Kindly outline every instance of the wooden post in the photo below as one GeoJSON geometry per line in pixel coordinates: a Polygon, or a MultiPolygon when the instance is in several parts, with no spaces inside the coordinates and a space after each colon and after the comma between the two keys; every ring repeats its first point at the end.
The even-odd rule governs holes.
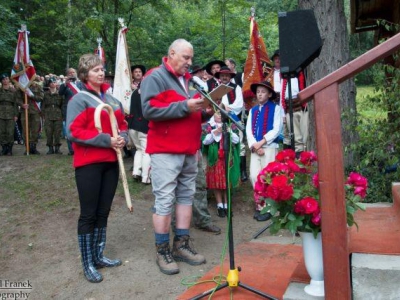
{"type": "Polygon", "coordinates": [[[319,161],[318,162],[319,181],[321,204],[322,234],[324,265],[324,271],[325,293],[326,299],[336,299],[340,300],[351,299],[350,274],[347,232],[347,226],[344,185],[344,175],[341,130],[340,109],[338,95],[338,84],[332,84],[332,85],[315,94],[315,104],[316,137],[319,161]]]}

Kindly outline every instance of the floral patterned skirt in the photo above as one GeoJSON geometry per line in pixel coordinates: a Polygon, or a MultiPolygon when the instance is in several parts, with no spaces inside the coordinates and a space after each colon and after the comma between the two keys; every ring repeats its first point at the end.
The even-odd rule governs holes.
{"type": "Polygon", "coordinates": [[[206,178],[207,188],[210,189],[220,189],[225,190],[226,188],[226,181],[225,166],[224,159],[219,158],[217,162],[214,166],[207,166],[206,171],[206,178]]]}

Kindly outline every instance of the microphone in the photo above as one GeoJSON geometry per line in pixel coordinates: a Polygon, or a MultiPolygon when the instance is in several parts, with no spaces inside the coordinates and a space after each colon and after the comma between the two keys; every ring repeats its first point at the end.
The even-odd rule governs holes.
{"type": "Polygon", "coordinates": [[[196,81],[194,78],[195,77],[191,77],[189,80],[190,83],[192,83],[193,87],[200,92],[203,91],[204,91],[204,87],[202,86],[197,82],[196,81]]]}

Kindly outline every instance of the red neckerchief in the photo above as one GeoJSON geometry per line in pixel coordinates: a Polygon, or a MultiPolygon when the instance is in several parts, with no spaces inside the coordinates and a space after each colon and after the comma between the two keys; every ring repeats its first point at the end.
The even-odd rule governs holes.
{"type": "MultiPolygon", "coordinates": [[[[106,92],[110,87],[110,85],[106,83],[102,83],[104,84],[101,84],[100,89],[101,93],[106,93],[106,92]]],[[[98,94],[88,82],[86,84],[85,82],[85,87],[86,87],[88,91],[92,91],[96,93],[97,94],[98,94]]]]}

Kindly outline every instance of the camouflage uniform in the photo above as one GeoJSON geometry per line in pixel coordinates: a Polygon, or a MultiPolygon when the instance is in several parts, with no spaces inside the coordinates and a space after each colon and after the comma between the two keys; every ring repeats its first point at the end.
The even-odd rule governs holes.
{"type": "Polygon", "coordinates": [[[60,145],[61,145],[60,141],[63,124],[62,108],[63,102],[63,97],[59,95],[57,90],[54,94],[49,90],[44,93],[44,97],[41,108],[43,115],[45,119],[45,126],[47,141],[46,145],[50,148],[48,154],[56,153],[57,154],[63,154],[59,150],[60,145]],[[52,149],[54,145],[55,149],[52,149]]]}
{"type": "MultiPolygon", "coordinates": [[[[41,111],[39,107],[39,103],[41,103],[43,99],[44,94],[42,89],[40,85],[34,83],[30,88],[30,89],[34,95],[32,97],[28,96],[28,102],[27,102],[29,106],[28,111],[28,118],[29,136],[30,150],[30,154],[40,154],[36,149],[36,145],[38,141],[39,134],[41,122],[41,111]]],[[[24,109],[21,114],[21,119],[23,130],[23,134],[24,138],[26,137],[25,114],[24,109]]],[[[21,107],[24,103],[24,94],[21,90],[17,99],[17,102],[21,107]]]]}
{"type": "Polygon", "coordinates": [[[203,166],[203,160],[202,156],[201,151],[199,151],[198,160],[198,172],[196,178],[196,189],[193,202],[192,208],[193,218],[193,222],[196,227],[205,231],[211,232],[215,234],[220,234],[221,230],[217,225],[212,224],[211,217],[210,213],[208,209],[207,188],[206,183],[206,177],[205,172],[203,166]]]}
{"type": "Polygon", "coordinates": [[[202,157],[200,156],[198,160],[198,171],[196,179],[196,191],[194,196],[193,209],[193,221],[196,227],[203,227],[209,225],[211,222],[211,216],[208,210],[207,192],[206,183],[206,178],[204,170],[202,165],[202,157]]]}
{"type": "Polygon", "coordinates": [[[14,118],[18,116],[18,110],[16,100],[16,94],[15,90],[10,88],[8,89],[0,88],[0,142],[2,146],[2,150],[1,155],[12,155],[12,150],[14,139],[14,132],[15,122],[14,118]]]}

